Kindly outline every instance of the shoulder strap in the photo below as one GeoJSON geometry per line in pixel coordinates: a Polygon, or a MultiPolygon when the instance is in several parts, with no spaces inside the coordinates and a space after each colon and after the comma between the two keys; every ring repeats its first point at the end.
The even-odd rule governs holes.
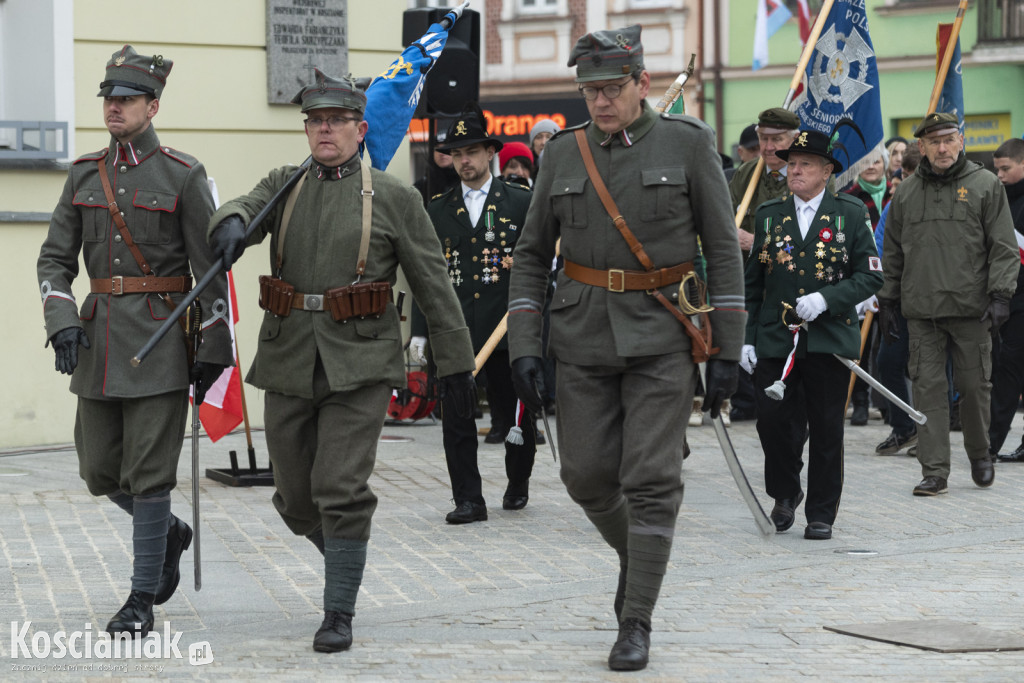
{"type": "Polygon", "coordinates": [[[361,191],[362,203],[362,232],[356,271],[356,283],[360,280],[365,271],[372,225],[372,200],[374,193],[372,187],[370,165],[360,160],[362,187],[361,191]]]}
{"type": "Polygon", "coordinates": [[[588,175],[605,209],[632,252],[648,272],[655,269],[653,263],[644,250],[642,245],[629,228],[606,187],[596,167],[586,136],[586,132],[582,129],[576,129],[575,135],[588,175]]]}
{"type": "Polygon", "coordinates": [[[115,199],[103,156],[97,162],[100,178],[108,204],[108,209],[126,245],[137,262],[144,275],[149,276],[153,273],[148,263],[132,238],[124,219],[115,199]]]}
{"type": "Polygon", "coordinates": [[[277,240],[277,246],[276,263],[278,275],[280,274],[283,260],[283,250],[284,240],[295,204],[299,193],[309,171],[306,171],[300,178],[289,194],[284,207],[282,218],[277,240]]]}

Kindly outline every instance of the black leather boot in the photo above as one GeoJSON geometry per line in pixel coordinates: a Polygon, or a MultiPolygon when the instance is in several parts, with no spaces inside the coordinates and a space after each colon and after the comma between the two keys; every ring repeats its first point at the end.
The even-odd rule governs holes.
{"type": "Polygon", "coordinates": [[[313,646],[314,650],[320,652],[336,652],[347,650],[351,645],[353,640],[351,623],[352,615],[336,611],[326,611],[323,623],[314,636],[313,646]]]}
{"type": "Polygon", "coordinates": [[[189,525],[179,518],[172,516],[167,535],[167,545],[164,564],[155,595],[154,604],[161,605],[168,601],[177,589],[180,579],[180,558],[189,547],[193,536],[193,532],[189,525]]]}
{"type": "Polygon", "coordinates": [[[126,602],[110,621],[105,630],[112,635],[120,633],[128,633],[140,637],[145,637],[150,631],[154,624],[153,607],[155,598],[154,594],[140,591],[132,590],[126,602]]]}
{"type": "Polygon", "coordinates": [[[643,669],[648,665],[650,642],[650,628],[637,619],[631,617],[626,619],[621,623],[617,640],[610,653],[608,661],[609,668],[616,671],[630,671],[643,669]]]}

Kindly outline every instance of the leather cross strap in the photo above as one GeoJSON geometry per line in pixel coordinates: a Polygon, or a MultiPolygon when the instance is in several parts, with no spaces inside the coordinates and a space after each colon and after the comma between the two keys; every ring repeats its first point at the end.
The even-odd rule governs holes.
{"type": "Polygon", "coordinates": [[[118,295],[140,293],[184,293],[191,289],[191,277],[187,276],[167,277],[130,277],[114,276],[110,278],[96,278],[90,279],[90,293],[118,295]]]}
{"type": "Polygon", "coordinates": [[[104,161],[105,157],[97,161],[101,181],[108,204],[108,209],[122,238],[140,267],[144,275],[150,276],[153,272],[132,237],[124,220],[123,215],[118,206],[113,192],[104,161]]]}
{"type": "Polygon", "coordinates": [[[605,288],[612,292],[644,290],[652,290],[680,282],[686,274],[693,270],[692,263],[684,263],[676,266],[650,271],[636,271],[616,269],[602,270],[590,268],[565,259],[564,264],[564,273],[571,279],[588,285],[605,288]]]}
{"type": "MultiPolygon", "coordinates": [[[[586,137],[585,129],[575,130],[575,137],[589,177],[606,211],[634,255],[648,272],[656,270],[654,264],[644,250],[642,245],[629,228],[611,196],[598,171],[586,137]]],[[[683,325],[687,335],[691,337],[691,354],[695,363],[703,363],[720,350],[711,346],[711,326],[709,316],[705,313],[699,314],[701,323],[700,329],[676,306],[671,303],[658,289],[643,287],[683,325]]],[[[599,286],[608,288],[612,291],[623,291],[611,289],[611,271],[599,271],[608,275],[599,286]]],[[[692,263],[686,263],[676,267],[688,266],[692,271],[692,263]]],[[[566,276],[574,279],[566,267],[566,276]]],[[[624,273],[636,271],[620,271],[624,273]]]]}

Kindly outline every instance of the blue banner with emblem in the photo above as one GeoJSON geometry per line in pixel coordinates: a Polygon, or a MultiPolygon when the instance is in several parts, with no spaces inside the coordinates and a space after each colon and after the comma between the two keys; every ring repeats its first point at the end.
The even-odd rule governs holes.
{"type": "Polygon", "coordinates": [[[802,92],[794,101],[791,107],[801,120],[801,129],[812,129],[831,136],[837,123],[844,118],[853,120],[862,133],[864,140],[849,125],[838,129],[837,145],[833,155],[845,168],[835,179],[836,188],[843,188],[857,177],[884,148],[884,131],[881,114],[879,80],[875,54],[869,33],[865,0],[836,0],[829,13],[805,71],[802,92]]]}
{"type": "MultiPolygon", "coordinates": [[[[370,155],[372,168],[385,170],[406,134],[411,120],[419,102],[428,72],[442,52],[448,37],[448,30],[439,23],[434,23],[422,37],[410,44],[390,66],[373,80],[367,90],[367,104],[364,117],[369,126],[363,143],[370,155]]],[[[461,6],[447,14],[442,21],[447,20],[451,27],[463,10],[461,6]]]]}
{"type": "MultiPolygon", "coordinates": [[[[959,36],[958,36],[936,108],[937,112],[954,114],[958,118],[961,135],[965,129],[965,118],[962,79],[962,63],[959,36]]],[[[953,25],[940,23],[937,29],[937,72],[950,39],[953,25]]]]}

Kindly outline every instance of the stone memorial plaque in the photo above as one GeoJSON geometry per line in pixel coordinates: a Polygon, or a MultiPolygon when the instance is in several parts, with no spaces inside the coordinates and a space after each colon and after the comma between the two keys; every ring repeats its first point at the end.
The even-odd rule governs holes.
{"type": "Polygon", "coordinates": [[[302,87],[313,82],[314,66],[333,78],[348,74],[347,13],[347,0],[266,0],[267,16],[266,47],[267,51],[268,103],[289,103],[302,87]]]}

